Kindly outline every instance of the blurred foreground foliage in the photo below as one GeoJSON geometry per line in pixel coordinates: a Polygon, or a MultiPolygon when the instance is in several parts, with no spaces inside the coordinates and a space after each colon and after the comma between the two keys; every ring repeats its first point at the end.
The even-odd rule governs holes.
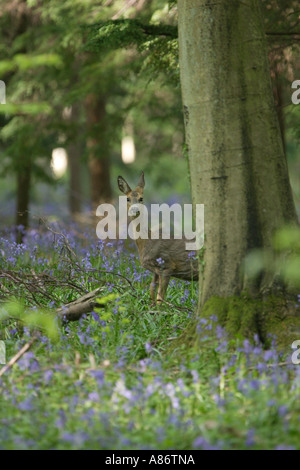
{"type": "MultiPolygon", "coordinates": [[[[5,324],[10,324],[10,328],[15,324],[19,329],[27,328],[28,331],[36,330],[40,331],[52,341],[55,342],[59,336],[59,329],[57,320],[54,314],[46,310],[37,309],[31,310],[26,309],[24,305],[19,302],[10,302],[0,306],[0,323],[5,324]]],[[[2,325],[1,332],[2,339],[9,337],[8,328],[4,328],[4,332],[2,325]]]]}
{"type": "Polygon", "coordinates": [[[256,250],[250,253],[245,261],[246,274],[251,277],[257,277],[263,270],[277,276],[278,280],[282,282],[293,290],[300,289],[300,226],[286,226],[275,233],[273,241],[273,250],[266,251],[256,250]]]}

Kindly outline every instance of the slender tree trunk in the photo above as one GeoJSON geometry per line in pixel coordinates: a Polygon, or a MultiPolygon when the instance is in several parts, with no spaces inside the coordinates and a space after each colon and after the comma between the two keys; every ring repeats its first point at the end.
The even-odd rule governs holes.
{"type": "MultiPolygon", "coordinates": [[[[70,174],[69,189],[69,205],[71,214],[73,217],[81,211],[81,201],[82,197],[81,184],[81,166],[80,162],[82,153],[81,143],[76,134],[74,136],[71,143],[68,148],[68,161],[70,174]]],[[[71,121],[77,129],[79,117],[79,106],[77,103],[72,106],[71,121]]]]}
{"type": "Polygon", "coordinates": [[[105,99],[94,94],[91,94],[87,96],[85,103],[86,107],[87,125],[88,136],[87,141],[91,190],[91,198],[93,210],[102,202],[110,202],[112,195],[110,177],[109,144],[108,145],[106,130],[106,106],[105,99]]]}
{"type": "MultiPolygon", "coordinates": [[[[16,158],[22,158],[21,164],[18,164],[16,170],[17,189],[16,208],[16,243],[22,243],[24,237],[25,231],[28,227],[29,221],[29,215],[28,211],[29,207],[31,172],[31,162],[29,156],[23,157],[19,156],[16,158]]],[[[25,33],[33,18],[28,9],[26,0],[21,0],[16,6],[11,3],[11,8],[6,9],[8,10],[11,17],[10,21],[13,28],[10,33],[11,41],[15,41],[18,36],[21,36],[25,33]]],[[[19,48],[19,52],[24,54],[27,52],[24,44],[23,47],[19,48]]],[[[6,85],[14,74],[9,73],[6,81],[5,79],[6,85]]]]}
{"type": "Polygon", "coordinates": [[[16,220],[16,239],[17,243],[22,243],[25,231],[28,227],[29,217],[29,201],[30,193],[31,171],[31,166],[30,161],[26,161],[24,165],[19,167],[17,171],[17,197],[16,220]]]}
{"type": "Polygon", "coordinates": [[[76,216],[81,210],[81,199],[82,195],[81,190],[81,169],[80,160],[81,156],[80,147],[77,143],[72,143],[68,149],[68,160],[70,172],[69,195],[69,203],[70,211],[72,216],[76,216]]]}
{"type": "Polygon", "coordinates": [[[180,69],[187,144],[188,148],[193,203],[203,203],[205,207],[205,232],[204,271],[200,276],[201,307],[210,297],[238,295],[245,289],[258,293],[268,288],[272,288],[273,278],[264,275],[254,283],[244,275],[242,268],[244,258],[251,250],[259,248],[270,248],[274,231],[284,224],[296,221],[296,215],[273,97],[259,0],[220,0],[216,1],[200,0],[178,0],[180,69]]]}

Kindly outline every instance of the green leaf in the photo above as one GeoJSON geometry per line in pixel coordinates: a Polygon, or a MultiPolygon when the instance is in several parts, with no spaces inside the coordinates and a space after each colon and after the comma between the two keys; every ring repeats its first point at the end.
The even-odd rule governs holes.
{"type": "Polygon", "coordinates": [[[285,227],[280,230],[275,234],[274,239],[274,248],[279,251],[287,250],[291,250],[295,251],[300,252],[300,228],[297,226],[292,226],[290,227],[285,227]]]}
{"type": "Polygon", "coordinates": [[[33,311],[25,311],[24,305],[18,302],[9,302],[4,306],[0,308],[0,321],[4,321],[11,317],[19,320],[23,322],[27,327],[31,328],[35,328],[42,329],[45,334],[53,341],[57,340],[59,335],[59,330],[56,318],[53,314],[41,309],[33,311]]]}

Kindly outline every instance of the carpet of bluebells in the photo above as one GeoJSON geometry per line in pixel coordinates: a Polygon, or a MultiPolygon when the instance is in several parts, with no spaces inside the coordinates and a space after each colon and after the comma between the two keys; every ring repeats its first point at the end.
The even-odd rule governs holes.
{"type": "Polygon", "coordinates": [[[194,315],[198,294],[197,285],[172,279],[168,291],[167,303],[159,307],[150,307],[149,285],[152,275],[140,267],[136,249],[127,242],[105,243],[97,239],[93,233],[74,226],[58,227],[54,224],[50,230],[42,226],[27,233],[22,244],[16,245],[13,231],[2,231],[0,241],[0,261],[1,311],[5,313],[6,301],[16,300],[22,304],[23,314],[17,318],[4,316],[0,324],[0,337],[5,343],[8,361],[32,338],[33,330],[26,322],[26,316],[33,312],[42,317],[47,309],[51,311],[100,286],[101,290],[100,300],[104,306],[76,321],[57,325],[57,334],[49,337],[46,327],[41,329],[37,341],[0,379],[0,449],[217,449],[300,449],[300,366],[291,362],[292,350],[277,352],[274,339],[271,349],[265,350],[257,339],[228,338],[225,331],[217,324],[214,314],[209,320],[198,320],[197,331],[199,338],[196,346],[187,345],[184,333],[194,315]]]}

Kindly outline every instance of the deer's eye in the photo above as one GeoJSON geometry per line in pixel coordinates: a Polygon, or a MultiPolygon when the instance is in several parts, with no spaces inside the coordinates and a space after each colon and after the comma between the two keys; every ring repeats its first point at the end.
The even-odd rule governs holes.
{"type": "Polygon", "coordinates": [[[127,198],[127,202],[130,202],[130,198],[127,198]]]}

